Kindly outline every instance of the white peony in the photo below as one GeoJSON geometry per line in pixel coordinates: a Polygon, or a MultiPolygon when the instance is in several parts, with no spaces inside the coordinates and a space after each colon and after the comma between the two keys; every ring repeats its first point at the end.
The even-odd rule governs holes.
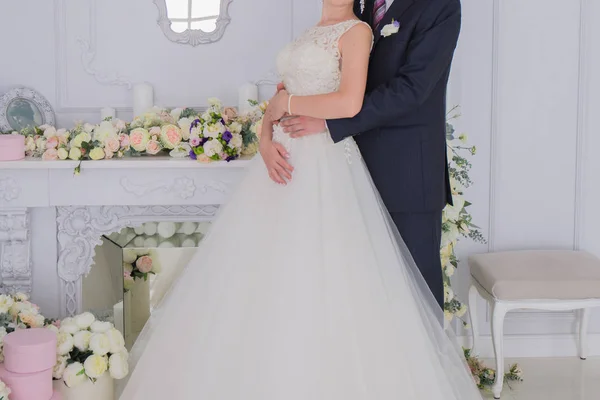
{"type": "Polygon", "coordinates": [[[66,355],[72,351],[74,347],[74,341],[73,337],[70,333],[64,332],[60,332],[57,337],[57,351],[58,355],[66,355]]]}
{"type": "Polygon", "coordinates": [[[68,321],[64,320],[61,322],[60,327],[60,331],[63,332],[68,333],[72,335],[80,331],[81,330],[77,324],[74,320],[75,319],[69,319],[68,321]]]}
{"type": "Polygon", "coordinates": [[[189,118],[182,118],[178,120],[178,125],[181,129],[183,140],[189,140],[190,136],[190,130],[193,120],[189,118]]]}
{"type": "Polygon", "coordinates": [[[241,135],[239,134],[235,134],[231,135],[233,136],[231,140],[229,141],[228,146],[231,148],[237,149],[241,149],[243,144],[243,140],[241,135]]]}
{"type": "Polygon", "coordinates": [[[91,134],[94,130],[95,126],[94,125],[89,123],[85,123],[83,126],[83,130],[86,132],[91,134]]]}
{"type": "Polygon", "coordinates": [[[67,362],[69,358],[68,356],[59,356],[55,365],[53,369],[53,378],[58,380],[62,378],[64,373],[67,366],[67,362]]]}
{"type": "Polygon", "coordinates": [[[89,348],[90,341],[93,334],[90,332],[86,330],[77,333],[73,336],[74,344],[75,347],[79,350],[83,352],[83,351],[87,351],[89,348]]]}
{"type": "Polygon", "coordinates": [[[96,319],[94,315],[89,312],[85,312],[75,317],[74,316],[74,321],[77,326],[81,329],[88,329],[91,325],[96,319]]]}
{"type": "Polygon", "coordinates": [[[217,140],[210,140],[205,143],[203,147],[204,149],[204,153],[207,157],[211,157],[217,154],[219,154],[223,151],[223,147],[221,143],[217,140]]]}
{"type": "Polygon", "coordinates": [[[89,348],[97,355],[104,356],[109,352],[111,347],[111,343],[106,333],[94,333],[90,339],[89,348]]]}
{"type": "Polygon", "coordinates": [[[86,375],[83,373],[81,373],[85,371],[83,364],[76,362],[68,365],[65,369],[63,375],[63,379],[65,383],[68,387],[72,388],[78,385],[83,382],[87,379],[86,375]]]}
{"type": "Polygon", "coordinates": [[[51,126],[48,126],[45,130],[44,128],[43,136],[48,139],[57,135],[57,129],[51,126]]]}
{"type": "Polygon", "coordinates": [[[110,376],[114,379],[122,379],[126,377],[129,372],[129,368],[127,359],[127,355],[123,353],[117,353],[111,355],[109,359],[109,370],[110,376]]]}
{"type": "Polygon", "coordinates": [[[106,334],[110,344],[110,348],[109,352],[113,354],[119,353],[125,347],[125,342],[123,336],[119,330],[112,328],[106,334]]]}
{"type": "Polygon", "coordinates": [[[240,123],[236,122],[232,122],[229,126],[229,131],[233,134],[237,134],[241,133],[242,129],[242,125],[240,123]]]}
{"type": "Polygon", "coordinates": [[[14,301],[12,297],[7,295],[0,295],[0,313],[8,313],[14,303],[14,301]]]}
{"type": "Polygon", "coordinates": [[[111,323],[110,322],[96,321],[91,325],[91,328],[90,328],[93,333],[104,333],[108,331],[113,327],[111,323]]]}
{"type": "Polygon", "coordinates": [[[171,117],[176,121],[179,120],[180,117],[183,111],[183,109],[181,108],[174,108],[170,113],[171,117]]]}
{"type": "Polygon", "coordinates": [[[137,254],[135,250],[128,249],[124,249],[123,252],[123,262],[129,264],[131,264],[135,262],[137,258],[137,254]]]}
{"type": "Polygon", "coordinates": [[[116,138],[118,137],[116,129],[110,121],[104,121],[94,128],[93,136],[94,140],[104,143],[109,138],[116,138]]]}
{"type": "Polygon", "coordinates": [[[85,360],[84,364],[85,374],[89,377],[93,379],[99,378],[107,371],[108,367],[108,363],[106,357],[99,355],[95,354],[90,356],[85,360]]]}

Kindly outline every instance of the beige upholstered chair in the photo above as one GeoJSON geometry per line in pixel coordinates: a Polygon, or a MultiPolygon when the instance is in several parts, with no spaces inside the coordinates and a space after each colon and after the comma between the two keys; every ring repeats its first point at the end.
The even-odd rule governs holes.
{"type": "Polygon", "coordinates": [[[586,252],[572,251],[516,251],[514,252],[493,253],[470,256],[469,260],[472,282],[469,294],[469,304],[474,350],[478,337],[476,310],[477,293],[490,303],[492,310],[492,335],[497,367],[496,381],[492,389],[495,398],[499,399],[502,391],[504,372],[503,341],[503,326],[506,313],[516,309],[536,309],[556,311],[579,310],[579,353],[581,360],[587,357],[587,329],[591,308],[600,306],[600,259],[586,252]]]}

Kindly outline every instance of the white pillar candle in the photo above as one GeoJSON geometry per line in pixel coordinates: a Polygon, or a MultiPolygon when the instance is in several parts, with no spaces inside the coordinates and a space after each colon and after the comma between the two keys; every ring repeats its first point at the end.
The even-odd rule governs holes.
{"type": "Polygon", "coordinates": [[[133,91],[133,107],[134,117],[140,116],[149,110],[154,106],[154,95],[153,88],[150,84],[146,83],[139,83],[134,86],[133,91]]]}
{"type": "Polygon", "coordinates": [[[123,305],[123,301],[121,301],[113,306],[113,315],[114,325],[116,329],[124,335],[125,335],[124,328],[124,318],[123,305]]]}
{"type": "Polygon", "coordinates": [[[110,117],[114,119],[115,117],[116,119],[116,111],[114,108],[106,107],[101,109],[101,120],[105,120],[105,119],[110,117]]]}
{"type": "Polygon", "coordinates": [[[252,106],[250,105],[249,100],[258,101],[258,87],[254,84],[250,83],[246,83],[239,88],[238,95],[238,99],[239,113],[242,114],[246,113],[250,110],[252,106]]]}

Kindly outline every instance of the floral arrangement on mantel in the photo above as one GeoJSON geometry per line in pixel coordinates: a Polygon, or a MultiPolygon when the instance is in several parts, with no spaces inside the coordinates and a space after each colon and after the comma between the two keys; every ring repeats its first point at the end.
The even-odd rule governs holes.
{"type": "Polygon", "coordinates": [[[0,380],[0,400],[9,400],[9,395],[11,394],[11,390],[4,382],[0,380]]]}
{"type": "Polygon", "coordinates": [[[128,292],[133,286],[136,280],[140,280],[147,281],[150,275],[157,275],[161,270],[157,255],[154,251],[145,249],[138,250],[130,249],[123,249],[123,256],[124,282],[124,292],[128,292]]]}
{"type": "MultiPolygon", "coordinates": [[[[60,129],[47,125],[25,129],[21,132],[11,132],[26,136],[26,156],[38,157],[44,160],[99,160],[132,156],[164,154],[168,152],[170,156],[180,158],[190,157],[202,162],[219,161],[232,161],[243,155],[254,155],[257,150],[263,116],[267,106],[267,102],[259,103],[253,101],[251,110],[240,116],[234,108],[224,107],[218,98],[210,98],[208,109],[199,114],[196,110],[190,108],[169,110],[156,108],[136,118],[130,123],[109,117],[97,125],[86,123],[78,123],[72,130],[60,129]]],[[[75,170],[76,175],[80,173],[80,163],[75,170]]]]}

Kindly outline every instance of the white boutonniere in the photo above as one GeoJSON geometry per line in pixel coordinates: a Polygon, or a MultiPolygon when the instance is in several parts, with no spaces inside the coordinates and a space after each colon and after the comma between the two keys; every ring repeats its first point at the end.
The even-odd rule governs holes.
{"type": "Polygon", "coordinates": [[[400,25],[399,21],[396,21],[392,19],[392,22],[384,26],[381,30],[381,36],[383,37],[387,37],[397,33],[399,31],[400,25]]]}

